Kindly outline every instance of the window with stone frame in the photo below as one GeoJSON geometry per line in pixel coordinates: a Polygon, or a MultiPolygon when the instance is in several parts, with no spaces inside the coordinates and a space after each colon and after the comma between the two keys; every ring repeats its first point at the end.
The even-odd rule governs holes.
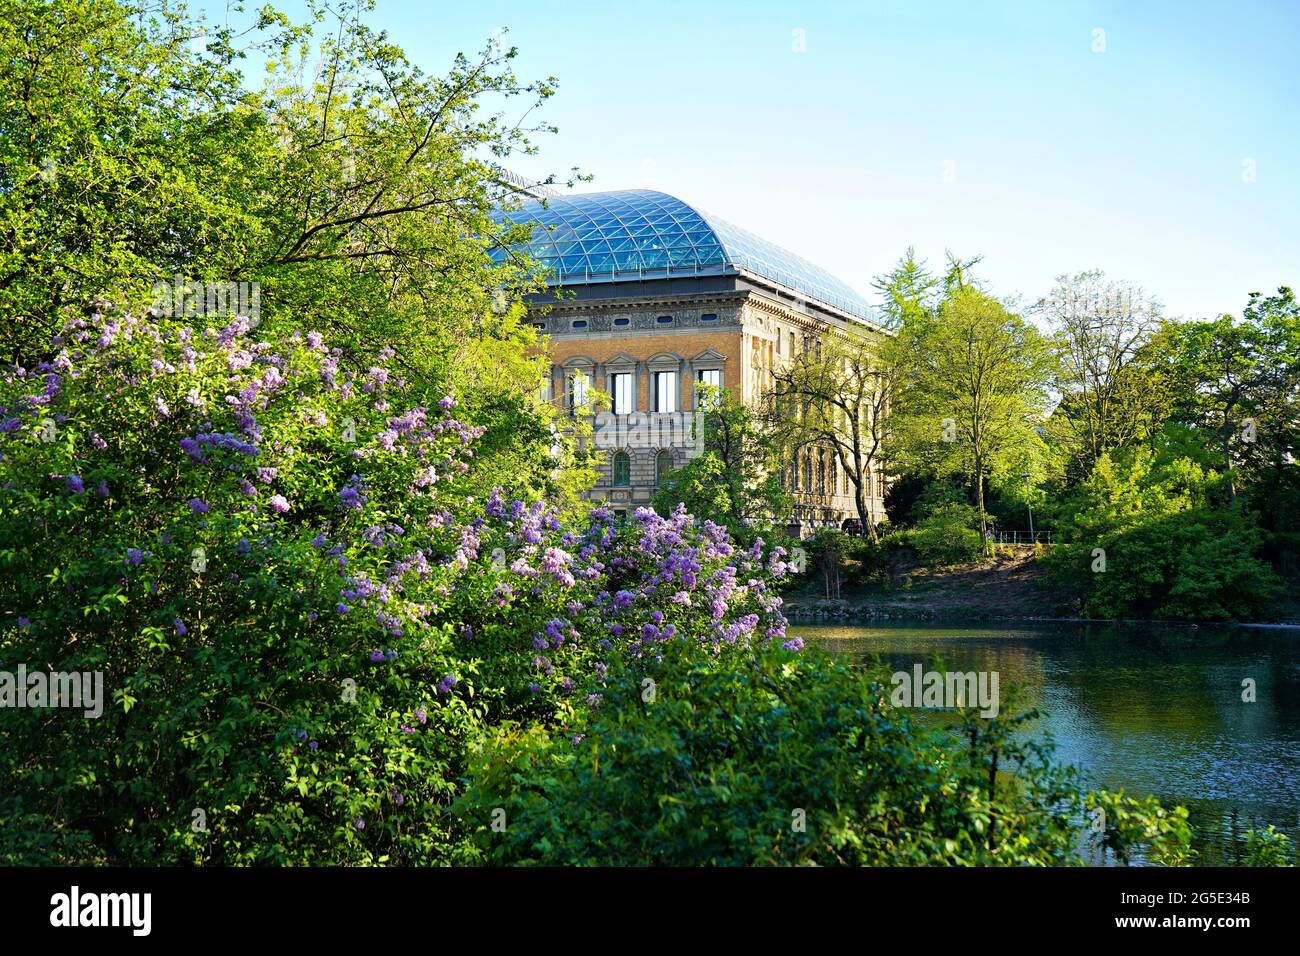
{"type": "MultiPolygon", "coordinates": [[[[706,386],[720,390],[723,388],[723,372],[722,368],[702,368],[697,371],[697,381],[698,385],[706,386]]],[[[704,399],[701,398],[696,401],[697,406],[702,408],[706,407],[704,399]]],[[[721,398],[714,398],[715,402],[721,398]]]]}
{"type": "Polygon", "coordinates": [[[569,410],[573,413],[577,413],[590,404],[590,394],[591,378],[589,373],[581,368],[566,369],[566,398],[569,410]]]}
{"type": "Polygon", "coordinates": [[[655,371],[653,375],[654,411],[663,414],[674,413],[677,409],[678,373],[671,371],[655,371]]]}
{"type": "Polygon", "coordinates": [[[668,450],[660,450],[656,456],[656,487],[664,487],[667,476],[674,470],[674,460],[672,452],[668,450]]]}
{"type": "Polygon", "coordinates": [[[635,378],[631,372],[613,372],[608,377],[608,391],[611,397],[613,414],[620,415],[632,414],[635,410],[635,378]]]}
{"type": "Polygon", "coordinates": [[[614,487],[629,487],[631,483],[631,460],[627,452],[619,451],[613,455],[611,466],[611,482],[614,487]]]}

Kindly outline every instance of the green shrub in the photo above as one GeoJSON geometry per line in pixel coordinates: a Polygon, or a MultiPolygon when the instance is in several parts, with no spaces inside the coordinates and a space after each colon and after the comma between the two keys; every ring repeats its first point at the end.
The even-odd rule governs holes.
{"type": "Polygon", "coordinates": [[[922,565],[930,567],[943,567],[977,561],[982,555],[982,550],[976,509],[966,504],[948,503],[937,506],[933,512],[910,529],[889,535],[887,540],[891,547],[911,547],[922,565]]]}
{"type": "Polygon", "coordinates": [[[1167,811],[1153,796],[1139,799],[1128,796],[1121,790],[1116,792],[1100,791],[1089,794],[1086,804],[1092,821],[1101,823],[1097,830],[1099,847],[1112,854],[1121,865],[1131,863],[1136,849],[1142,848],[1148,861],[1162,865],[1188,866],[1196,856],[1191,847],[1192,832],[1186,808],[1177,807],[1167,811]]]}
{"type": "MultiPolygon", "coordinates": [[[[1025,714],[986,719],[968,712],[955,735],[934,738],[887,701],[887,694],[865,674],[819,653],[792,654],[775,647],[745,655],[722,655],[678,644],[656,657],[630,661],[611,673],[601,706],[553,733],[520,726],[490,741],[473,759],[470,785],[457,810],[478,822],[477,842],[491,861],[504,864],[608,865],[1050,865],[1075,863],[1084,799],[1073,773],[1052,768],[1049,749],[1019,740],[1025,714]],[[998,768],[1019,768],[1009,779],[998,768]]],[[[1113,837],[1118,847],[1134,849],[1126,840],[1150,835],[1127,828],[1113,837]]]]}
{"type": "Polygon", "coordinates": [[[1295,865],[1295,850],[1291,840],[1285,833],[1277,831],[1272,824],[1265,829],[1252,829],[1246,832],[1245,837],[1246,848],[1244,857],[1241,865],[1248,867],[1290,867],[1295,865]]]}
{"type": "Polygon", "coordinates": [[[1104,618],[1151,617],[1197,620],[1249,619],[1265,611],[1277,591],[1277,577],[1266,563],[1254,556],[1261,539],[1252,517],[1237,506],[1214,506],[1223,479],[1184,458],[1158,467],[1151,453],[1141,451],[1115,462],[1103,457],[1090,479],[1076,494],[1076,512],[1063,529],[1070,542],[1054,549],[1045,562],[1055,581],[1078,599],[1085,615],[1104,618]]]}

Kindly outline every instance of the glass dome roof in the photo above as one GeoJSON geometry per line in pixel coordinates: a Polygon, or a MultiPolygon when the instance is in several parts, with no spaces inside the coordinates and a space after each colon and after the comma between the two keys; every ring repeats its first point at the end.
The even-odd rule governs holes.
{"type": "MultiPolygon", "coordinates": [[[[801,295],[873,323],[880,322],[873,307],[853,289],[813,263],[663,192],[638,189],[581,194],[528,201],[519,210],[497,211],[498,220],[519,223],[535,223],[532,241],[519,248],[549,268],[553,285],[613,282],[650,278],[753,274],[801,295]]],[[[505,249],[493,249],[494,258],[504,258],[505,249]]]]}

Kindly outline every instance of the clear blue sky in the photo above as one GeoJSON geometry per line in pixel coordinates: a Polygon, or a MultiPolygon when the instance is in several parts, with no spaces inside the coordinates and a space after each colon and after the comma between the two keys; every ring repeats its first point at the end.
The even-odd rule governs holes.
{"type": "Polygon", "coordinates": [[[1060,273],[1095,268],[1142,285],[1162,299],[1169,315],[1192,317],[1240,311],[1248,291],[1300,285],[1300,2],[936,2],[616,2],[380,0],[374,18],[428,71],[443,71],[455,52],[477,50],[498,27],[508,27],[521,77],[556,75],[561,85],[546,114],[561,130],[542,142],[542,155],[514,164],[532,177],[578,165],[597,177],[582,190],[647,187],[665,190],[814,260],[862,291],[911,244],[937,268],[946,251],[986,257],[978,272],[998,294],[1038,298],[1060,273]],[[795,30],[804,30],[805,51],[795,52],[795,30]],[[1242,174],[1252,160],[1254,182],[1242,174]]]}

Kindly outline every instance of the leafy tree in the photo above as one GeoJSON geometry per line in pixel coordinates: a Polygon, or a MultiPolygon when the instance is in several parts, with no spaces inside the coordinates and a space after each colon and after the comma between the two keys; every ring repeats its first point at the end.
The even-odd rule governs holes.
{"type": "Polygon", "coordinates": [[[1073,446],[1077,473],[1086,473],[1103,453],[1148,438],[1162,421],[1165,392],[1162,379],[1144,359],[1144,346],[1160,323],[1160,305],[1140,288],[1125,282],[1107,281],[1099,270],[1057,277],[1057,285],[1035,308],[1045,317],[1056,334],[1060,363],[1061,404],[1052,421],[1063,426],[1058,437],[1073,446]]]}
{"type": "Polygon", "coordinates": [[[492,243],[509,245],[521,235],[498,224],[492,209],[515,202],[518,190],[494,164],[536,149],[533,137],[552,128],[544,122],[511,122],[485,105],[519,102],[521,116],[534,116],[556,88],[552,79],[523,82],[512,71],[516,50],[494,40],[477,56],[457,56],[444,76],[430,76],[409,61],[391,38],[366,25],[367,2],[338,15],[312,0],[307,24],[297,25],[268,7],[215,28],[168,0],[139,7],[119,0],[5,0],[0,26],[0,290],[0,351],[27,367],[51,358],[50,339],[69,315],[89,315],[97,301],[152,305],[169,316],[182,310],[181,296],[160,292],[178,283],[243,283],[258,290],[259,327],[271,331],[297,329],[305,316],[340,349],[342,367],[363,370],[380,348],[392,349],[391,367],[423,390],[426,403],[455,391],[465,417],[488,428],[481,449],[494,483],[535,490],[573,502],[588,475],[570,437],[553,433],[553,408],[535,398],[545,359],[527,322],[521,295],[541,281],[533,262],[513,256],[496,265],[485,252],[492,243]],[[253,93],[239,67],[251,56],[269,65],[263,86],[253,93]]]}
{"type": "MultiPolygon", "coordinates": [[[[154,281],[182,272],[195,277],[251,278],[243,264],[268,233],[259,212],[273,198],[264,192],[262,179],[273,138],[254,101],[241,88],[231,30],[214,29],[202,51],[196,49],[201,27],[178,6],[160,3],[139,10],[115,0],[4,0],[0,11],[0,209],[0,310],[7,318],[0,332],[0,350],[12,361],[38,359],[60,323],[60,310],[98,298],[142,298],[154,281]]],[[[297,35],[278,15],[261,14],[259,24],[271,30],[270,45],[291,43],[297,35]]]]}
{"type": "Polygon", "coordinates": [[[1271,493],[1280,493],[1297,482],[1295,456],[1300,444],[1300,307],[1290,289],[1283,287],[1271,298],[1252,293],[1241,321],[1225,315],[1211,321],[1165,325],[1158,345],[1168,374],[1175,384],[1174,423],[1203,434],[1205,447],[1217,449],[1217,467],[1226,474],[1228,493],[1235,498],[1241,482],[1239,471],[1245,470],[1247,483],[1262,479],[1271,493]]]}
{"type": "Polygon", "coordinates": [[[850,484],[860,524],[873,541],[879,539],[869,500],[881,481],[891,428],[890,410],[901,375],[902,353],[893,336],[849,328],[844,333],[832,332],[821,341],[802,350],[773,372],[774,384],[767,410],[767,425],[783,448],[829,447],[850,484]]]}
{"type": "Polygon", "coordinates": [[[909,246],[903,255],[889,272],[875,278],[871,284],[880,294],[881,299],[879,307],[885,317],[890,328],[897,330],[930,314],[937,308],[940,282],[927,268],[924,260],[918,260],[914,248],[909,246]]]}
{"type": "Polygon", "coordinates": [[[912,468],[965,476],[974,491],[981,535],[987,539],[986,485],[991,475],[1006,473],[1042,443],[1036,430],[1044,421],[1055,363],[1048,342],[1036,329],[992,297],[970,284],[955,284],[933,317],[920,317],[904,331],[907,379],[895,408],[903,454],[912,468]]]}
{"type": "Polygon", "coordinates": [[[1152,616],[1196,620],[1250,619],[1265,611],[1276,590],[1276,575],[1253,555],[1261,539],[1253,518],[1240,505],[1228,504],[1223,477],[1186,458],[1160,464],[1152,450],[1139,447],[1114,459],[1104,453],[1089,479],[1077,489],[1064,512],[1061,531],[1070,541],[1051,552],[1047,562],[1088,616],[1111,618],[1152,616]]]}

